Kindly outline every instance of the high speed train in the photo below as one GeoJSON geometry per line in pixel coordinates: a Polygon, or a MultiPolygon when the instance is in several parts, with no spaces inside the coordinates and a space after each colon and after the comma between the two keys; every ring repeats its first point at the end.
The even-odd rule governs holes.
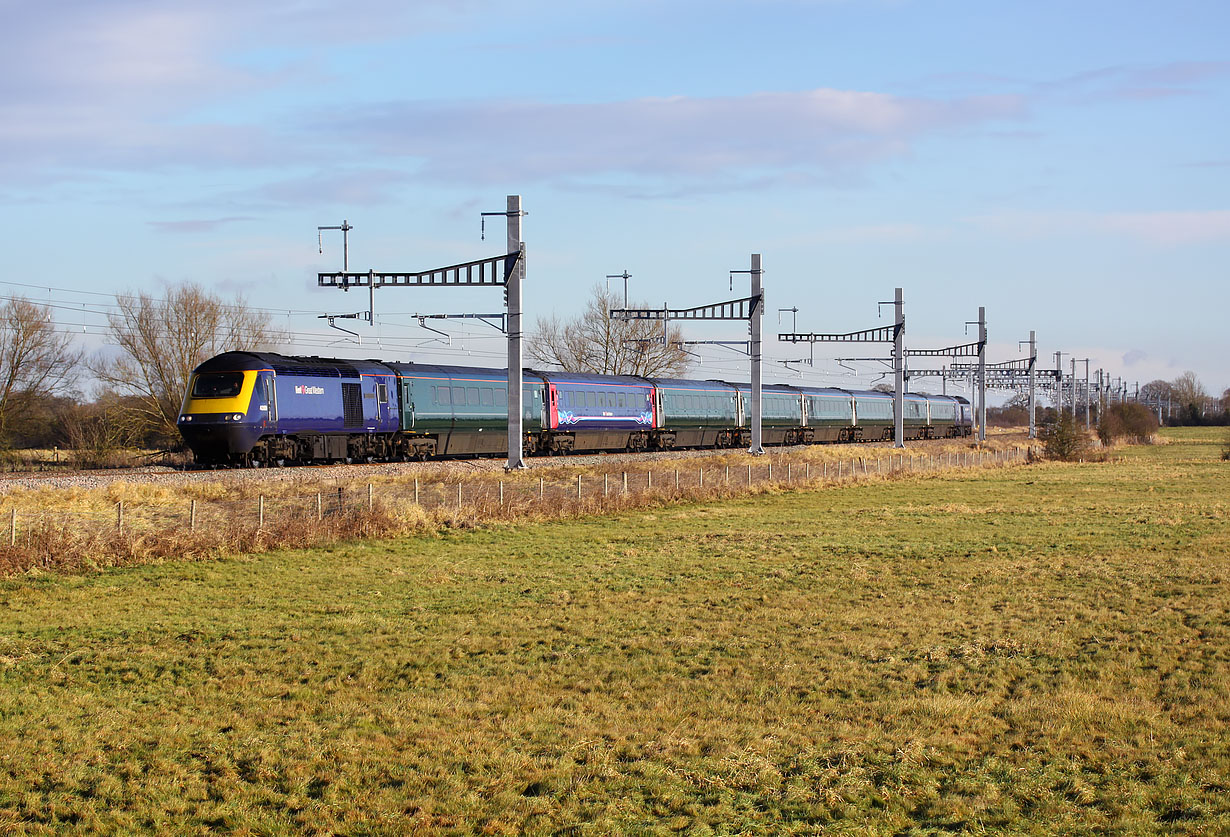
{"type": "MultiPolygon", "coordinates": [[[[212,357],[192,371],[177,424],[198,464],[247,466],[321,462],[393,460],[504,455],[507,451],[507,370],[372,360],[360,361],[236,351],[212,357]]],[[[523,376],[523,441],[526,454],[747,447],[750,443],[751,386],[737,382],[583,374],[525,369],[523,376]]],[[[892,440],[894,431],[894,406],[892,393],[773,384],[762,387],[762,441],[769,445],[892,440]]],[[[904,396],[905,439],[970,436],[973,423],[972,407],[964,397],[909,395],[904,396]]]]}

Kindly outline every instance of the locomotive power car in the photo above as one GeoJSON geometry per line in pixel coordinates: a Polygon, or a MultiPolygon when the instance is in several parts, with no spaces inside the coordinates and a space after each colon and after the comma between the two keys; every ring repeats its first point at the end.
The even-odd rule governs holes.
{"type": "MultiPolygon", "coordinates": [[[[192,372],[177,425],[198,464],[251,466],[318,462],[390,460],[503,455],[507,450],[507,370],[371,360],[358,361],[237,351],[224,353],[202,363],[192,372]]],[[[526,454],[747,447],[750,443],[750,385],[743,383],[550,372],[523,370],[523,446],[526,454]]],[[[762,388],[762,440],[770,445],[891,440],[894,432],[893,396],[888,393],[774,384],[762,388]]],[[[962,397],[905,395],[903,430],[907,440],[971,435],[973,419],[969,402],[962,397]]]]}

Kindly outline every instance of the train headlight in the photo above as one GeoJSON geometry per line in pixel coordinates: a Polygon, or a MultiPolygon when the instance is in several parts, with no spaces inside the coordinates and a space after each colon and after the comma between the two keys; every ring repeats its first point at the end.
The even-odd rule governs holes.
{"type": "Polygon", "coordinates": [[[243,415],[241,414],[236,414],[232,417],[234,421],[239,421],[243,419],[243,415]]]}

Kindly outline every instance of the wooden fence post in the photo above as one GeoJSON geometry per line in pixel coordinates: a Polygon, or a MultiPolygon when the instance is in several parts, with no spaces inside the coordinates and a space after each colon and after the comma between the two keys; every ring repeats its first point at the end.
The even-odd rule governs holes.
{"type": "Polygon", "coordinates": [[[11,509],[10,520],[10,546],[14,547],[16,543],[17,519],[17,511],[15,507],[11,509]]]}
{"type": "Polygon", "coordinates": [[[119,501],[116,506],[117,512],[117,533],[121,535],[123,534],[123,501],[119,501]]]}
{"type": "Polygon", "coordinates": [[[374,510],[373,484],[369,483],[367,485],[367,505],[369,514],[373,512],[374,510]]]}
{"type": "Polygon", "coordinates": [[[265,503],[263,494],[258,496],[258,529],[263,528],[265,503]]]}
{"type": "Polygon", "coordinates": [[[190,531],[195,531],[196,525],[196,500],[194,499],[190,501],[190,531]]]}

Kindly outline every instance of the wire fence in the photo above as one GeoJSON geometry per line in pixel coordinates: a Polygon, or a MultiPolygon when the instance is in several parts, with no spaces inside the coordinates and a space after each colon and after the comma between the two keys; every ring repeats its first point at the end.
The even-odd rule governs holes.
{"type": "Polygon", "coordinates": [[[255,495],[222,500],[195,500],[134,503],[119,501],[108,511],[52,510],[19,510],[15,506],[0,512],[0,526],[8,525],[0,541],[13,551],[47,546],[37,541],[57,530],[95,541],[105,533],[128,538],[147,538],[170,532],[198,535],[241,529],[256,531],[285,531],[288,527],[321,528],[342,518],[403,513],[415,507],[423,517],[480,519],[530,516],[544,512],[566,513],[703,495],[722,495],[781,486],[826,484],[958,468],[979,468],[1024,462],[1038,454],[1034,448],[1017,447],[999,450],[915,455],[904,453],[821,462],[770,457],[744,465],[696,463],[695,467],[644,468],[598,473],[578,469],[576,474],[494,476],[473,474],[457,479],[428,476],[379,483],[335,485],[293,495],[255,495]]]}

